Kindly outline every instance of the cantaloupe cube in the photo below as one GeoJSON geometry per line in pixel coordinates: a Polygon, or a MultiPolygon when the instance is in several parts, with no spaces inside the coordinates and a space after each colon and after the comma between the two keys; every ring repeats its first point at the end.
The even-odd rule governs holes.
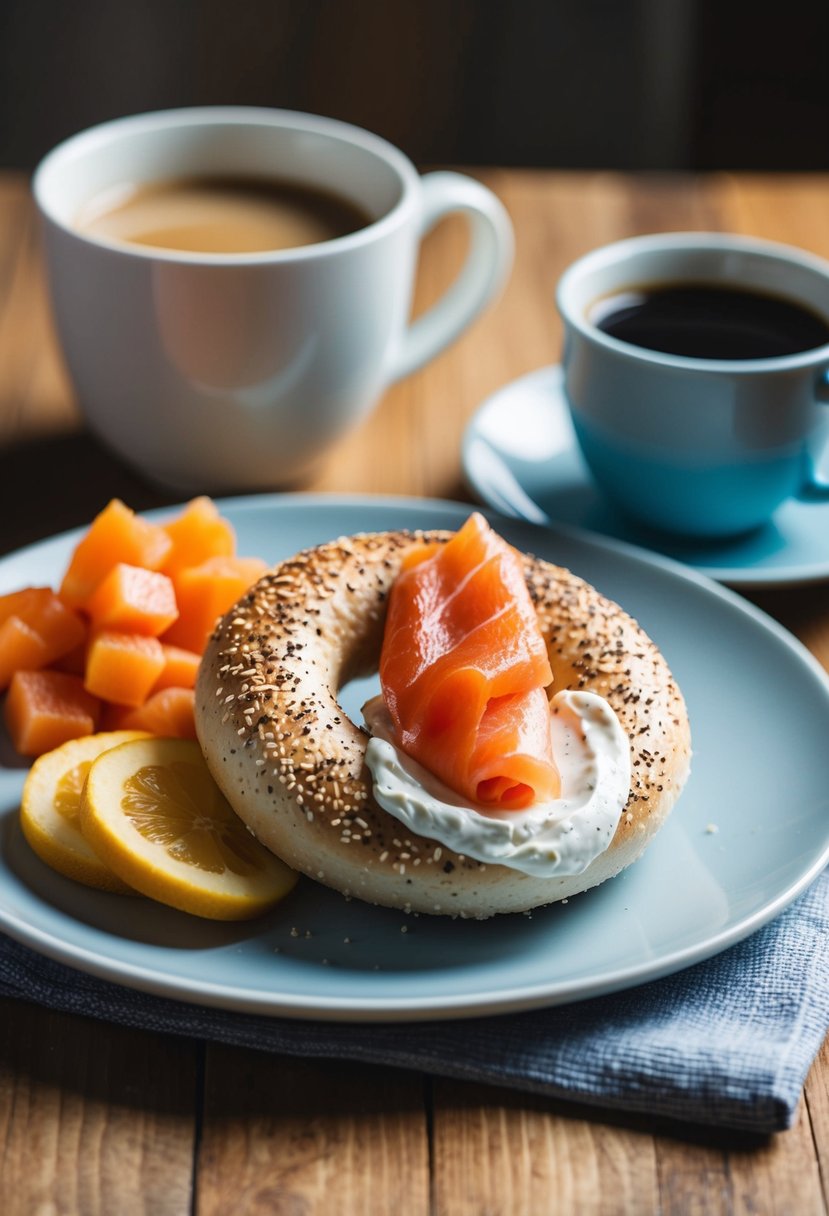
{"type": "Polygon", "coordinates": [[[28,592],[2,598],[8,602],[0,606],[3,610],[9,606],[8,601],[13,600],[16,611],[6,615],[0,624],[0,689],[6,688],[15,670],[34,670],[47,666],[83,643],[86,635],[86,624],[48,588],[29,588],[28,592]]]}
{"type": "Polygon", "coordinates": [[[55,594],[50,592],[49,596],[35,606],[28,612],[22,611],[20,615],[22,619],[40,634],[47,646],[48,656],[47,662],[51,663],[84,643],[87,635],[87,624],[77,612],[70,608],[55,594]]]}
{"type": "Polygon", "coordinates": [[[18,753],[25,756],[36,756],[53,749],[70,739],[93,733],[98,725],[100,702],[85,689],[79,677],[49,670],[36,671],[17,671],[12,678],[4,709],[5,720],[13,746],[18,753]]]}
{"type": "Polygon", "coordinates": [[[48,661],[46,644],[39,634],[15,614],[7,618],[0,627],[0,690],[4,689],[10,682],[15,671],[36,670],[46,666],[48,661]]]}
{"type": "Polygon", "coordinates": [[[194,692],[190,689],[169,687],[152,694],[143,705],[126,713],[122,719],[122,729],[141,730],[147,731],[159,737],[196,739],[194,715],[194,692]]]}
{"type": "Polygon", "coordinates": [[[164,572],[173,574],[187,567],[196,566],[213,557],[234,556],[236,540],[232,525],[222,517],[213,501],[207,497],[200,497],[191,501],[178,516],[162,527],[172,542],[172,548],[161,567],[164,572]]]}
{"type": "Polygon", "coordinates": [[[110,630],[156,636],[164,632],[179,616],[173,582],[164,574],[124,563],[117,563],[101,581],[87,602],[86,608],[94,630],[110,630]]]}
{"type": "Polygon", "coordinates": [[[266,563],[259,558],[229,557],[215,557],[197,566],[183,569],[173,578],[180,617],[162,637],[164,642],[202,654],[217,619],[226,612],[267,569],[266,563]]]}
{"type": "Polygon", "coordinates": [[[61,598],[73,607],[83,607],[97,586],[114,566],[120,562],[153,570],[159,570],[172,547],[172,541],[161,527],[142,519],[117,499],[113,499],[95,519],[75,549],[60,588],[61,598]]]}
{"type": "Polygon", "coordinates": [[[0,595],[0,624],[13,615],[25,619],[33,609],[46,603],[54,593],[50,587],[37,587],[31,586],[16,591],[0,595]]]}
{"type": "Polygon", "coordinates": [[[87,655],[84,685],[89,692],[106,700],[129,706],[139,706],[144,702],[164,667],[164,652],[158,639],[142,635],[105,631],[93,636],[87,655]]]}
{"type": "Polygon", "coordinates": [[[190,688],[194,687],[201,659],[199,654],[182,648],[162,643],[164,653],[165,665],[153,688],[153,693],[169,687],[190,688]]]}

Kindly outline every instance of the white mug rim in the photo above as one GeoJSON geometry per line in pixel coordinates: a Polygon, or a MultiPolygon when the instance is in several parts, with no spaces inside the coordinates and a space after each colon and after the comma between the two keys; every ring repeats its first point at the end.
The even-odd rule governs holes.
{"type": "Polygon", "coordinates": [[[817,347],[790,355],[740,360],[701,358],[671,354],[637,346],[607,334],[589,321],[570,299],[576,283],[587,273],[620,262],[639,252],[667,253],[676,250],[733,251],[794,263],[823,277],[829,282],[829,262],[816,255],[785,243],[735,234],[701,231],[683,231],[626,238],[592,250],[575,261],[565,270],[556,287],[555,301],[564,322],[588,341],[632,363],[678,371],[726,375],[797,371],[826,364],[829,359],[829,342],[817,347]]]}
{"type": "Polygon", "coordinates": [[[404,153],[384,138],[355,125],[320,115],[276,108],[245,106],[207,106],[174,108],[125,116],[97,124],[68,137],[48,152],[35,168],[31,189],[41,215],[65,233],[85,243],[131,258],[209,266],[261,266],[319,259],[372,243],[407,221],[417,201],[420,178],[416,168],[404,153]],[[319,243],[286,249],[223,253],[171,249],[133,244],[80,230],[59,214],[49,193],[57,189],[52,179],[71,158],[118,139],[122,133],[196,127],[206,125],[279,127],[310,132],[362,148],[395,172],[401,186],[399,198],[385,214],[354,232],[319,243]]]}

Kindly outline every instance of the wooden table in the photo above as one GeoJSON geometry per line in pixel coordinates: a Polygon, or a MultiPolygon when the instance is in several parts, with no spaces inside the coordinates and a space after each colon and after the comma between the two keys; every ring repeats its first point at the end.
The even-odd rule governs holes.
{"type": "MultiPolygon", "coordinates": [[[[298,1061],[117,1028],[11,1001],[0,1003],[0,1126],[3,1145],[0,1210],[5,1213],[218,1213],[458,1214],[557,1213],[824,1213],[829,1189],[829,1057],[825,1048],[811,1072],[794,1128],[767,1141],[627,1120],[501,1090],[376,1067],[298,1061]]],[[[336,451],[303,487],[312,490],[465,497],[458,450],[464,425],[478,403],[498,385],[558,358],[561,330],[552,304],[553,285],[568,262],[597,244],[638,233],[677,229],[734,230],[795,243],[829,258],[829,178],[757,176],[690,178],[490,171],[479,174],[504,200],[516,224],[518,261],[503,299],[447,353],[389,393],[371,419],[336,451]]],[[[87,520],[114,493],[138,508],[163,504],[164,498],[112,459],[82,430],[50,329],[36,228],[25,182],[20,175],[5,175],[0,188],[0,552],[87,520]]],[[[829,587],[755,596],[829,666],[829,587]]],[[[422,258],[418,307],[432,299],[459,263],[464,247],[463,227],[451,220],[429,238],[422,258]]]]}

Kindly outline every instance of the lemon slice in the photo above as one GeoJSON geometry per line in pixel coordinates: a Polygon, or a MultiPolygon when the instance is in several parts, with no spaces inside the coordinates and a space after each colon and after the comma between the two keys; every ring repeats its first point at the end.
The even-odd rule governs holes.
{"type": "Polygon", "coordinates": [[[68,877],[95,888],[125,894],[136,894],[102,862],[82,834],[78,822],[82,791],[91,763],[107,750],[126,742],[147,737],[143,731],[116,731],[95,734],[71,740],[38,758],[30,770],[24,786],[21,805],[21,825],[24,835],[34,852],[51,868],[68,877]]]}
{"type": "Polygon", "coordinates": [[[127,742],[101,755],[91,766],[81,802],[80,827],[96,852],[123,881],[149,897],[189,913],[217,920],[246,919],[257,915],[281,900],[294,886],[299,876],[256,841],[232,810],[210,775],[197,742],[150,737],[127,742]]]}

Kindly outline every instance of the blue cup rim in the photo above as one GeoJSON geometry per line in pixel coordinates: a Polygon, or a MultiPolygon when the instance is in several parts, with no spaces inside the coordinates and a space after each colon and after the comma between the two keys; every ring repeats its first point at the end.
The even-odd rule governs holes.
{"type": "MultiPolygon", "coordinates": [[[[727,360],[675,355],[637,346],[607,334],[587,319],[584,310],[572,306],[569,297],[584,276],[604,268],[622,264],[636,254],[682,251],[717,252],[734,252],[756,256],[769,262],[794,264],[825,279],[829,294],[829,261],[809,252],[784,243],[722,232],[684,231],[626,238],[594,249],[579,258],[564,271],[555,289],[555,302],[565,326],[576,331],[587,341],[635,364],[685,372],[736,375],[798,371],[829,363],[829,343],[791,355],[753,359],[727,360]]],[[[792,293],[791,300],[803,304],[803,300],[792,293]]],[[[829,325],[829,304],[824,318],[829,325]]]]}

